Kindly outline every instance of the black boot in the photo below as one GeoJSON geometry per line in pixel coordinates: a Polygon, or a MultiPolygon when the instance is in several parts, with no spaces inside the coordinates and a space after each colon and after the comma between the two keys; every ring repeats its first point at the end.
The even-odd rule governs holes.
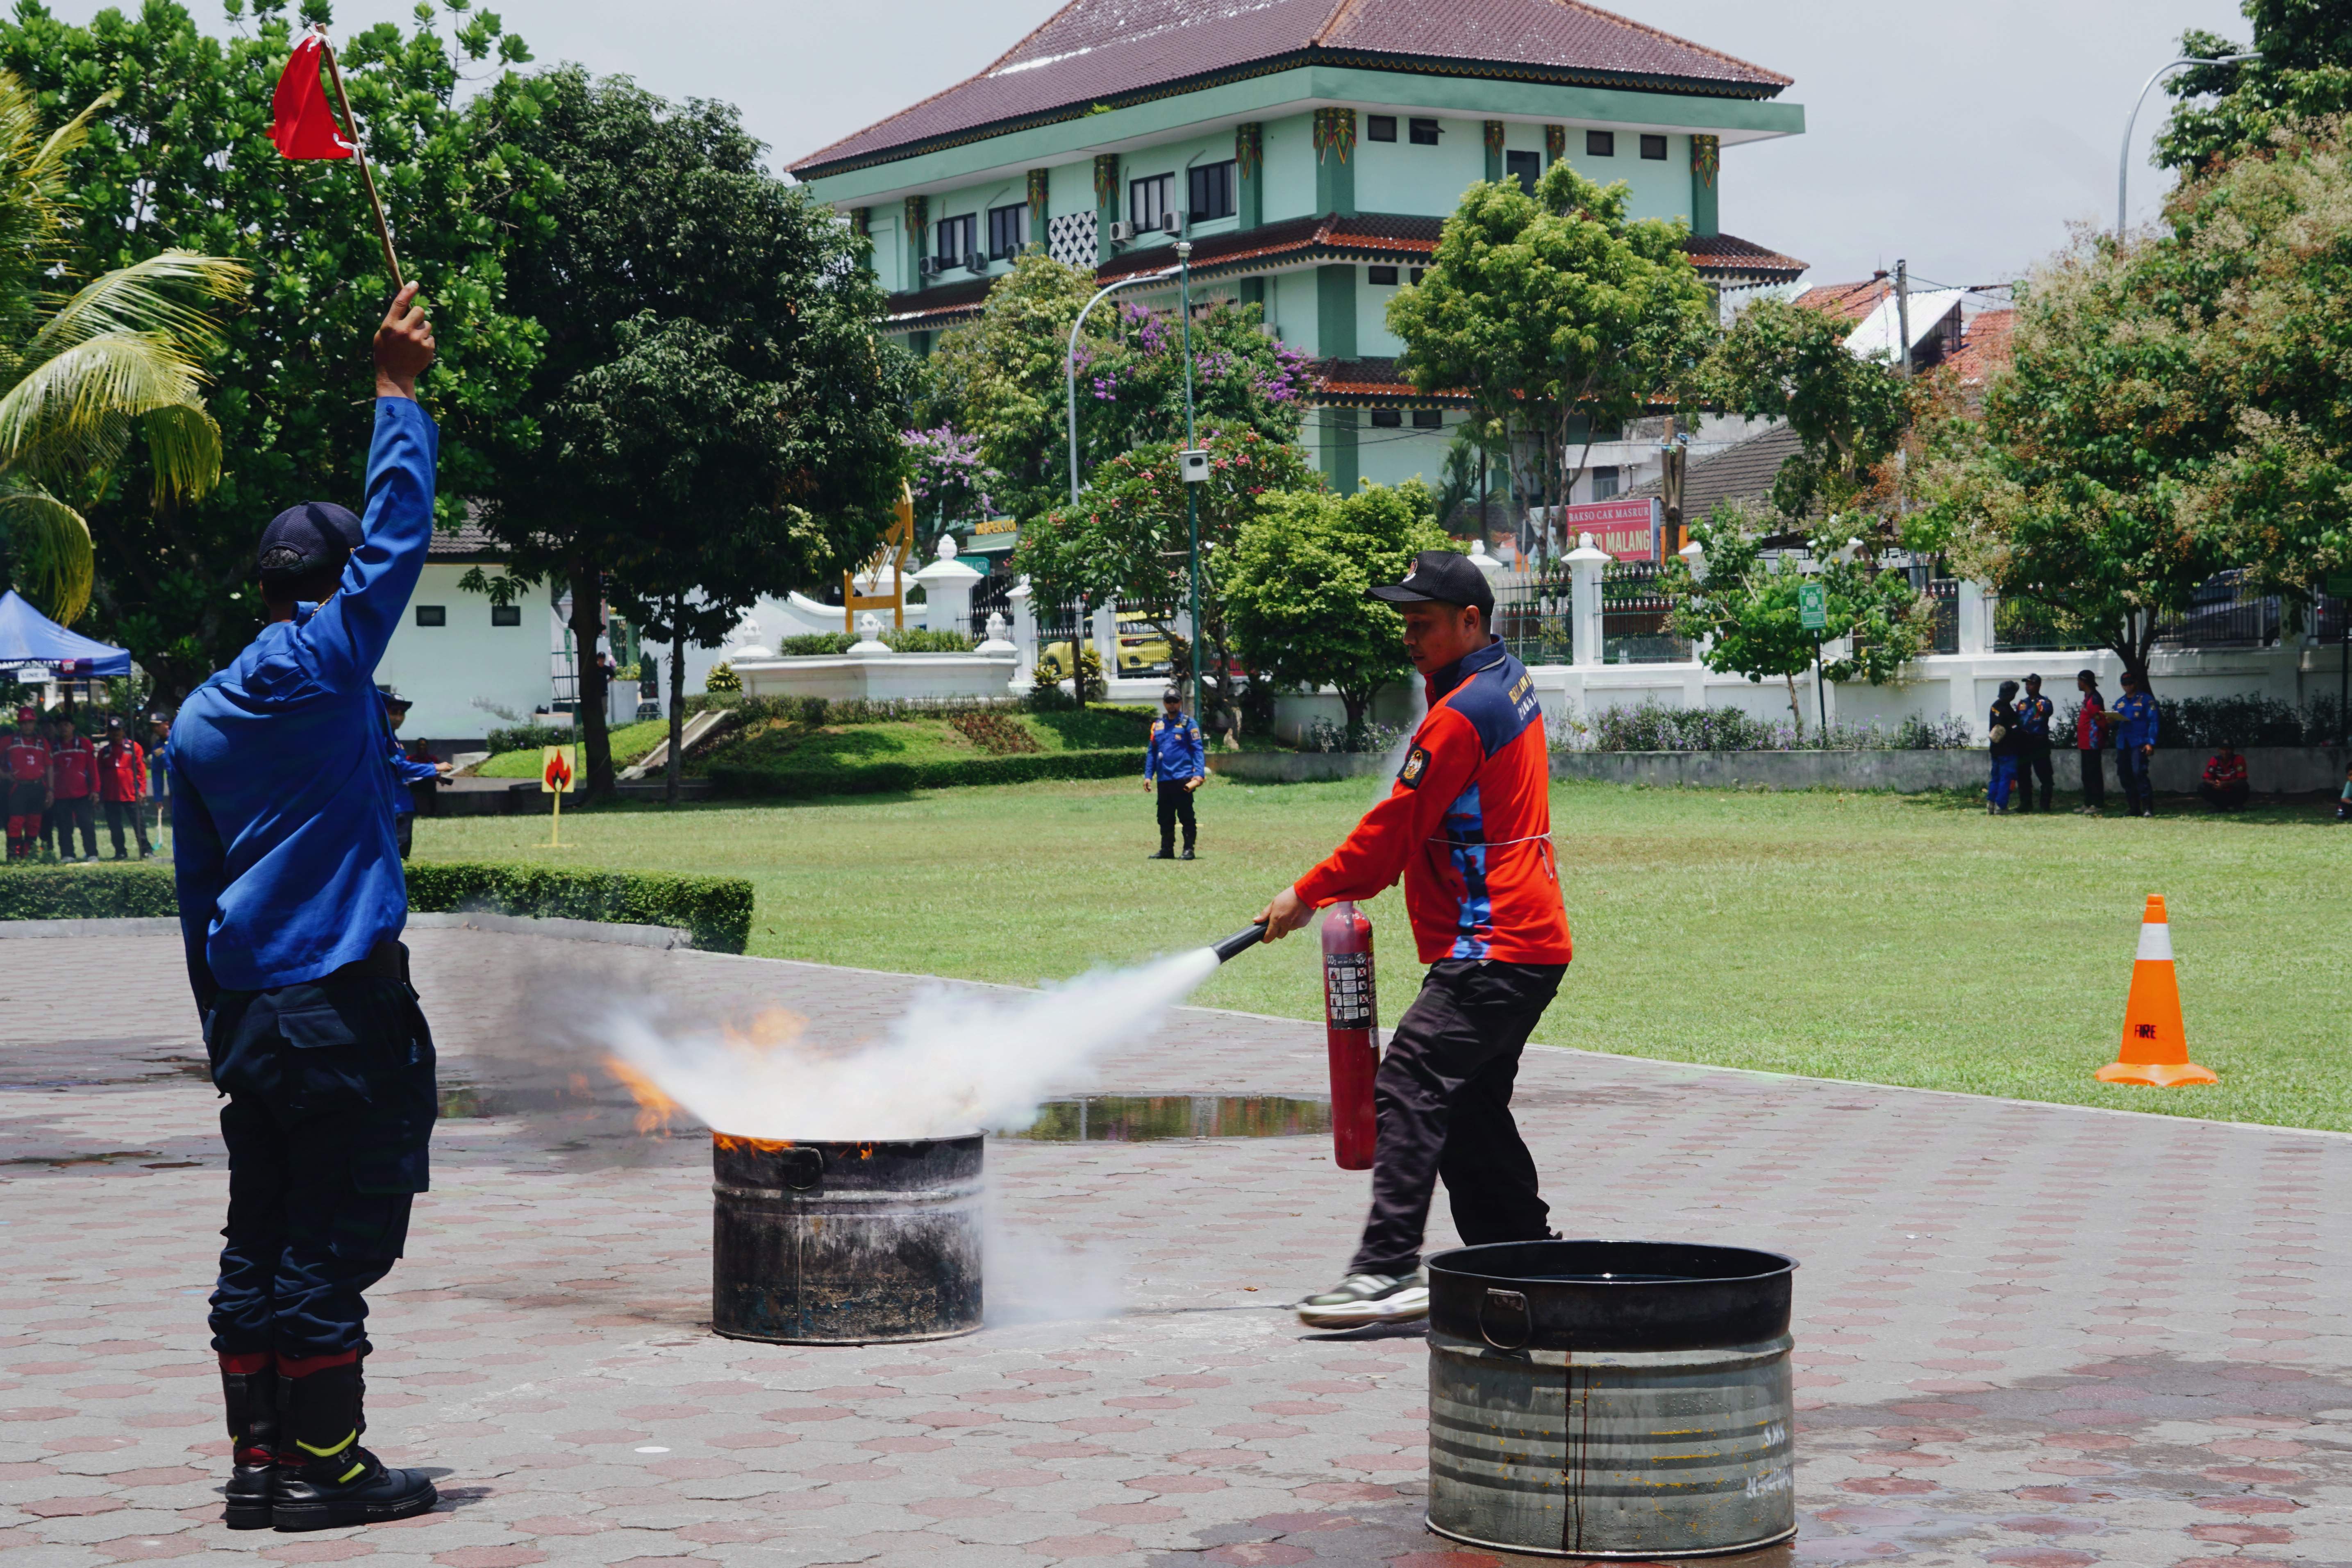
{"type": "Polygon", "coordinates": [[[387,1468],[357,1441],[363,1426],[362,1374],[355,1363],[279,1381],[281,1438],[273,1523],[278,1531],[290,1532],[394,1521],[426,1512],[437,1500],[436,1490],[422,1471],[387,1468]]]}
{"type": "Polygon", "coordinates": [[[1176,858],[1171,846],[1163,845],[1156,853],[1147,857],[1148,859],[1158,860],[1165,860],[1176,858]]]}
{"type": "Polygon", "coordinates": [[[233,1472],[225,1492],[224,1523],[231,1530],[267,1529],[273,1523],[277,1465],[274,1452],[279,1436],[277,1404],[278,1377],[274,1366],[265,1364],[258,1370],[247,1372],[228,1371],[227,1362],[252,1359],[224,1356],[222,1377],[227,1431],[233,1444],[233,1472]]]}
{"type": "Polygon", "coordinates": [[[1191,861],[1195,859],[1195,850],[1191,845],[1187,845],[1181,852],[1180,858],[1184,861],[1191,861]]]}

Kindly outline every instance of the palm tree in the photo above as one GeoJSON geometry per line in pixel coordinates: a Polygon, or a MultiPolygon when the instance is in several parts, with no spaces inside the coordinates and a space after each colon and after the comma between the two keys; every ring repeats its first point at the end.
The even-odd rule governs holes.
{"type": "Polygon", "coordinates": [[[240,298],[249,274],[239,262],[174,249],[106,273],[68,292],[64,238],[69,205],[68,159],[86,142],[89,122],[118,96],[108,92],[56,132],[43,134],[37,99],[16,76],[0,71],[0,536],[16,588],[53,620],[68,625],[84,612],[91,595],[94,564],[90,533],[80,510],[101,498],[134,440],[144,440],[156,505],[203,494],[221,477],[221,436],[202,401],[203,365],[221,343],[217,324],[190,300],[240,298]]]}

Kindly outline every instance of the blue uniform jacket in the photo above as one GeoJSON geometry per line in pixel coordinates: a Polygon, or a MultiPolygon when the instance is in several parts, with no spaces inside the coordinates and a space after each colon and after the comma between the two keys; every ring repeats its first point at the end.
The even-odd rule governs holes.
{"type": "Polygon", "coordinates": [[[1144,774],[1147,781],[1181,782],[1205,774],[1204,747],[1202,731],[1191,718],[1181,713],[1172,721],[1163,715],[1153,721],[1147,747],[1144,774]]]}
{"type": "Polygon", "coordinates": [[[2116,727],[2116,742],[2118,750],[2155,744],[2158,734],[2160,709],[2156,698],[2143,690],[2125,693],[2116,703],[2113,710],[2117,717],[2116,727]]]}
{"type": "Polygon", "coordinates": [[[415,804],[408,787],[414,784],[436,782],[440,774],[435,763],[411,760],[394,731],[388,736],[388,760],[394,776],[394,808],[395,816],[415,815],[415,804]]]}
{"type": "Polygon", "coordinates": [[[2054,704],[2047,696],[2030,696],[2021,693],[2015,704],[2021,735],[2028,742],[2048,742],[2054,704]]]}
{"type": "Polygon", "coordinates": [[[392,825],[397,784],[385,758],[389,735],[373,675],[415,587],[432,535],[437,428],[414,400],[377,399],[362,542],[345,568],[339,591],[320,605],[299,605],[294,620],[268,625],[233,661],[191,693],[177,715],[169,748],[176,844],[175,874],[189,974],[200,1008],[208,1008],[218,989],[265,990],[314,980],[362,957],[405,926],[405,886],[392,825]]]}

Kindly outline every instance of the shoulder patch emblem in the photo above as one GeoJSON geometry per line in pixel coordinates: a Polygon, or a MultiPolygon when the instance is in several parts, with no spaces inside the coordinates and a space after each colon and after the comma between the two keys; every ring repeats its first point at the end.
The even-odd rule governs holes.
{"type": "Polygon", "coordinates": [[[1399,783],[1408,788],[1417,788],[1426,769],[1429,759],[1426,748],[1415,745],[1409,753],[1397,776],[1399,783]]]}

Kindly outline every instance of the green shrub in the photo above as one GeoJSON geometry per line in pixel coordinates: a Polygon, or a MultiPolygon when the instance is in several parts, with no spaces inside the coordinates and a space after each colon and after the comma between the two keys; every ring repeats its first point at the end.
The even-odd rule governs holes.
{"type": "Polygon", "coordinates": [[[1134,751],[1118,750],[946,759],[916,763],[892,762],[849,767],[809,768],[714,762],[708,770],[715,793],[730,795],[798,798],[1017,783],[1050,779],[1112,778],[1140,773],[1140,758],[1134,751]]]}
{"type": "Polygon", "coordinates": [[[0,872],[0,920],[45,920],[176,917],[178,911],[173,873],[168,866],[132,864],[73,868],[21,864],[0,872]]]}
{"type": "MultiPolygon", "coordinates": [[[[952,653],[971,651],[971,638],[961,632],[914,628],[883,630],[878,639],[895,653],[952,653]]],[[[777,651],[780,657],[820,657],[843,655],[860,638],[852,633],[816,633],[788,637],[780,642],[777,651]]]]}
{"type": "MultiPolygon", "coordinates": [[[[415,912],[489,912],[684,928],[698,950],[742,952],[752,912],[752,885],[744,879],[578,870],[519,864],[414,862],[405,867],[410,907],[415,912]]],[[[22,868],[0,871],[0,920],[93,919],[177,916],[173,873],[164,866],[128,865],[118,868],[22,868]]]]}
{"type": "Polygon", "coordinates": [[[705,680],[706,694],[740,694],[742,689],[740,678],[732,667],[731,662],[723,661],[717,664],[707,673],[705,680]]]}
{"type": "Polygon", "coordinates": [[[543,747],[577,743],[583,737],[573,727],[526,724],[491,730],[487,736],[487,747],[493,755],[518,751],[537,751],[543,747]]]}

